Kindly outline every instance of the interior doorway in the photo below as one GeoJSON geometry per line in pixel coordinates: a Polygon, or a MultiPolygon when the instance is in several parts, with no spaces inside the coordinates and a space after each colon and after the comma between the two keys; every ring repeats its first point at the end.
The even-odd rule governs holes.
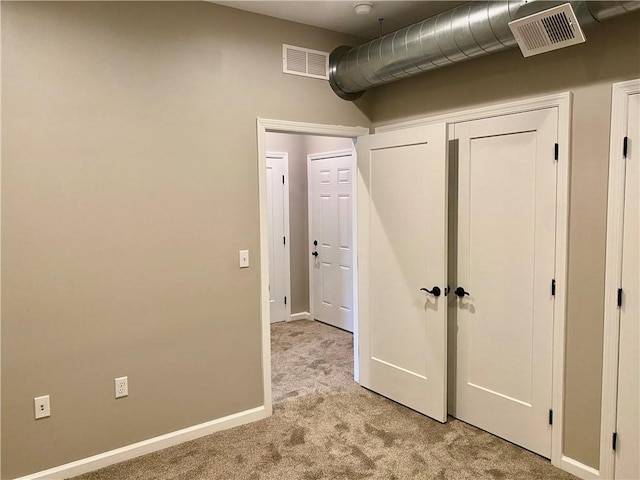
{"type": "MultiPolygon", "coordinates": [[[[269,241],[270,237],[267,162],[267,151],[288,153],[289,208],[290,236],[286,239],[290,248],[290,297],[286,298],[290,313],[284,320],[312,319],[309,301],[309,259],[313,250],[309,248],[311,244],[309,240],[307,172],[307,154],[319,153],[340,150],[353,149],[356,137],[370,133],[368,129],[360,127],[346,127],[257,119],[258,147],[259,189],[261,238],[261,301],[263,364],[264,404],[268,414],[272,414],[271,351],[271,313],[270,292],[269,241]]],[[[354,347],[354,376],[357,381],[358,375],[357,349],[354,347]]],[[[351,294],[355,305],[355,281],[352,281],[351,294]]],[[[351,244],[355,244],[355,231],[351,230],[351,244]]],[[[354,331],[354,344],[357,340],[357,327],[354,331]]],[[[351,276],[355,274],[356,268],[352,268],[351,276]]],[[[350,161],[355,164],[355,154],[350,161]]],[[[352,308],[355,317],[357,310],[352,308]]],[[[352,209],[351,215],[356,215],[352,209]]]]}

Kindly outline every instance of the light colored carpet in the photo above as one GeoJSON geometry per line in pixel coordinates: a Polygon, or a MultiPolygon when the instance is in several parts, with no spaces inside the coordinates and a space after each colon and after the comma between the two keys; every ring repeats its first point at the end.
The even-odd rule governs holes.
{"type": "Polygon", "coordinates": [[[77,477],[76,480],[119,479],[156,479],[167,480],[218,479],[263,480],[374,479],[387,480],[418,479],[570,479],[576,478],[554,467],[544,458],[454,419],[443,425],[362,388],[352,380],[353,351],[351,334],[317,322],[298,321],[272,325],[272,355],[274,414],[270,418],[218,433],[77,477]]]}

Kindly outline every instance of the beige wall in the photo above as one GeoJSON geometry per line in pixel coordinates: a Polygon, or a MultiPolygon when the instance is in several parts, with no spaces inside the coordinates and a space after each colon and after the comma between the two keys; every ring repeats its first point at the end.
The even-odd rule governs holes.
{"type": "Polygon", "coordinates": [[[590,466],[598,468],[602,356],[603,304],[605,242],[611,83],[640,77],[640,16],[636,14],[602,23],[595,30],[587,32],[588,43],[524,60],[517,49],[436,71],[373,90],[366,95],[372,96],[373,108],[372,119],[376,125],[528,97],[571,90],[574,94],[572,137],[572,172],[571,176],[569,268],[567,334],[564,454],[590,466]]]}
{"type": "Polygon", "coordinates": [[[613,20],[588,33],[588,43],[524,60],[516,49],[372,90],[355,104],[338,99],[325,82],[281,74],[281,43],[287,43],[328,51],[339,44],[360,42],[325,31],[200,2],[36,2],[2,2],[2,478],[24,475],[262,404],[259,302],[259,258],[256,117],[334,124],[370,126],[369,117],[379,124],[559,91],[574,91],[565,426],[565,454],[597,468],[599,425],[607,165],[611,83],[640,76],[640,16],[613,20]],[[52,417],[33,421],[33,396],[51,394],[52,417]],[[131,394],[125,399],[113,400],[113,378],[128,374],[131,394]],[[250,248],[252,267],[246,270],[237,269],[237,250],[250,248]]]}
{"type": "Polygon", "coordinates": [[[268,132],[266,140],[267,151],[280,152],[287,152],[289,160],[290,236],[291,237],[290,250],[291,306],[291,314],[306,312],[310,312],[309,297],[309,257],[308,216],[307,155],[311,154],[348,149],[353,146],[353,140],[346,138],[329,137],[268,132]]]}
{"type": "Polygon", "coordinates": [[[305,136],[305,149],[307,154],[312,154],[329,152],[352,149],[354,144],[352,139],[346,138],[315,136],[305,136]]]}
{"type": "Polygon", "coordinates": [[[281,74],[282,42],[328,51],[338,45],[357,42],[345,36],[201,2],[36,2],[2,2],[2,479],[38,471],[257,406],[262,405],[258,192],[256,116],[319,123],[369,126],[366,99],[356,105],[337,98],[326,82],[281,74]],[[51,394],[52,417],[37,421],[33,420],[33,397],[51,394]],[[128,374],[130,394],[126,399],[114,400],[114,377],[128,374]],[[251,268],[238,270],[238,249],[251,250],[251,268]]]}

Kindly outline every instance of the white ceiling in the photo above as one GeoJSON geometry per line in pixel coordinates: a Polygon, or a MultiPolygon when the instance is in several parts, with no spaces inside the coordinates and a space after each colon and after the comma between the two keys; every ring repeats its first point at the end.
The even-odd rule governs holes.
{"type": "Polygon", "coordinates": [[[260,0],[256,1],[234,0],[219,1],[215,0],[208,0],[218,4],[247,11],[362,37],[368,40],[378,37],[380,30],[378,18],[383,18],[383,33],[385,34],[442,12],[466,2],[462,1],[439,1],[370,0],[373,5],[371,12],[367,15],[357,15],[353,5],[364,2],[357,0],[260,0]]]}

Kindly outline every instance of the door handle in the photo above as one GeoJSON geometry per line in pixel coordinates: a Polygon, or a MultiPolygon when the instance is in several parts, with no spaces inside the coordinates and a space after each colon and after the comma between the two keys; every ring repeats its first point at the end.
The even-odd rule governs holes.
{"type": "Polygon", "coordinates": [[[462,298],[466,295],[470,295],[470,293],[466,291],[465,291],[463,287],[457,287],[455,291],[454,290],[455,295],[461,298],[462,298]]]}
{"type": "Polygon", "coordinates": [[[317,258],[319,254],[318,253],[317,251],[314,251],[313,250],[312,255],[317,258]]]}
{"type": "Polygon", "coordinates": [[[437,286],[435,286],[430,290],[426,288],[420,288],[420,291],[424,291],[436,297],[439,297],[441,294],[441,289],[437,286]]]}

